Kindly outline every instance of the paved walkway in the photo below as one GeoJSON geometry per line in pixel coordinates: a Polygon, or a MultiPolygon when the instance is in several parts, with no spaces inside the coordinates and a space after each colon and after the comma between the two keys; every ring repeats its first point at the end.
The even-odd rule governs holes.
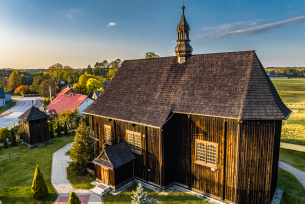
{"type": "Polygon", "coordinates": [[[58,194],[59,195],[56,201],[55,200],[55,204],[64,204],[68,203],[69,195],[72,190],[75,191],[78,196],[82,202],[82,204],[92,204],[103,203],[102,200],[101,196],[98,195],[93,193],[89,190],[87,190],[75,189],[72,184],[71,184],[67,178],[66,168],[68,167],[70,160],[69,156],[66,155],[66,152],[72,147],[72,143],[68,144],[64,147],[60,149],[53,154],[52,165],[51,181],[54,188],[58,194]]]}
{"type": "Polygon", "coordinates": [[[287,143],[281,142],[280,145],[281,148],[285,149],[294,150],[296,151],[305,152],[305,146],[303,145],[299,145],[287,143]]]}
{"type": "Polygon", "coordinates": [[[5,113],[0,114],[0,128],[5,127],[12,125],[21,120],[17,118],[26,111],[32,106],[32,100],[35,107],[39,107],[42,103],[40,97],[13,97],[12,100],[12,102],[16,102],[16,105],[13,107],[4,112],[5,113]]]}
{"type": "Polygon", "coordinates": [[[279,167],[289,172],[295,176],[303,186],[305,189],[305,172],[304,172],[293,167],[283,162],[279,161],[279,167]]]}

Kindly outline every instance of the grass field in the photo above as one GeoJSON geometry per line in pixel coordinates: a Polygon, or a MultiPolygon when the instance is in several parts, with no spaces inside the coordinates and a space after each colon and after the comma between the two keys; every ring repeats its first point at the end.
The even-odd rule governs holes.
{"type": "Polygon", "coordinates": [[[304,172],[305,172],[305,153],[303,152],[293,151],[295,150],[280,149],[280,158],[279,156],[280,161],[282,161],[304,172]]]}
{"type": "MultiPolygon", "coordinates": [[[[196,196],[187,194],[182,192],[174,192],[170,193],[167,195],[163,195],[153,191],[145,188],[145,192],[147,192],[147,196],[152,200],[156,200],[160,202],[157,203],[164,204],[177,204],[181,203],[190,204],[206,204],[210,203],[196,196]]],[[[115,196],[114,196],[110,194],[109,193],[103,196],[103,200],[105,204],[130,204],[131,202],[131,197],[133,194],[133,192],[131,192],[136,190],[136,185],[134,184],[133,186],[115,196]]]]}
{"type": "Polygon", "coordinates": [[[11,154],[11,159],[8,158],[8,150],[2,148],[0,151],[0,200],[5,204],[11,204],[9,203],[20,204],[29,203],[35,201],[32,197],[31,191],[31,187],[34,174],[37,163],[40,169],[43,174],[49,190],[49,196],[43,200],[43,204],[50,204],[54,202],[57,197],[57,195],[51,184],[51,175],[52,155],[53,153],[67,144],[72,142],[74,138],[74,134],[69,134],[71,135],[52,139],[52,143],[48,144],[44,147],[36,147],[31,149],[24,145],[19,144],[17,147],[10,148],[11,154]]]}
{"type": "Polygon", "coordinates": [[[278,176],[278,187],[284,191],[282,199],[281,204],[298,204],[305,203],[305,189],[301,184],[293,175],[286,171],[280,168],[279,167],[278,176]]]}
{"type": "Polygon", "coordinates": [[[305,144],[305,79],[273,79],[272,81],[275,87],[282,99],[285,104],[293,111],[288,120],[284,121],[283,122],[281,141],[293,143],[298,144],[305,144]]]}
{"type": "Polygon", "coordinates": [[[79,176],[73,173],[73,172],[70,166],[67,169],[67,177],[68,179],[71,183],[76,189],[90,189],[94,187],[96,187],[90,183],[96,180],[96,178],[91,176],[92,175],[79,176]]]}
{"type": "Polygon", "coordinates": [[[3,108],[0,108],[0,114],[1,114],[7,110],[15,106],[16,102],[11,102],[9,105],[3,108]]]}

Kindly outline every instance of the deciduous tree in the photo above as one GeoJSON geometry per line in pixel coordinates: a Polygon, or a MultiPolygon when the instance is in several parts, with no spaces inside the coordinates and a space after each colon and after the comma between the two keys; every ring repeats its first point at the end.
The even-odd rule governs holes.
{"type": "Polygon", "coordinates": [[[14,92],[16,93],[20,92],[21,95],[23,95],[29,91],[29,86],[25,85],[23,85],[19,86],[18,88],[16,88],[14,92]]]}
{"type": "Polygon", "coordinates": [[[9,79],[9,83],[11,87],[12,90],[13,88],[13,90],[22,85],[22,81],[19,75],[16,70],[13,70],[13,71],[10,76],[9,79]]]}
{"type": "Polygon", "coordinates": [[[159,56],[153,52],[147,52],[145,55],[145,59],[159,58],[161,56],[159,56]]]}
{"type": "Polygon", "coordinates": [[[62,113],[58,113],[57,116],[60,121],[67,124],[69,129],[71,129],[72,125],[72,123],[76,120],[78,112],[78,109],[76,109],[72,111],[63,107],[63,111],[64,110],[62,113]]]}
{"type": "Polygon", "coordinates": [[[88,93],[93,93],[93,91],[98,90],[103,90],[103,86],[101,81],[95,78],[89,78],[87,82],[86,87],[88,93]]]}

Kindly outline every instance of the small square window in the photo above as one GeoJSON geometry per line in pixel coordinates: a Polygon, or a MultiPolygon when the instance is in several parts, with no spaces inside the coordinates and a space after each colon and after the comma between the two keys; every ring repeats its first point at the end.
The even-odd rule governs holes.
{"type": "Polygon", "coordinates": [[[103,126],[105,127],[105,140],[106,138],[105,142],[111,145],[112,141],[111,134],[111,126],[107,125],[103,126]]]}
{"type": "Polygon", "coordinates": [[[196,160],[195,163],[198,164],[208,166],[213,168],[217,168],[217,150],[218,144],[216,143],[209,142],[202,140],[198,140],[197,138],[196,143],[195,150],[196,158],[195,156],[196,160]]]}
{"type": "Polygon", "coordinates": [[[132,152],[139,154],[141,154],[141,133],[134,132],[130,131],[126,131],[127,137],[127,141],[130,148],[132,152]]]}

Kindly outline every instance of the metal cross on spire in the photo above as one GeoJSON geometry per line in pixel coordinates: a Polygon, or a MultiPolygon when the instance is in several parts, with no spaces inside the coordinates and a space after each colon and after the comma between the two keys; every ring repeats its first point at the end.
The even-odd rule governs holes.
{"type": "Polygon", "coordinates": [[[183,14],[184,16],[184,11],[185,7],[184,4],[184,0],[183,1],[183,5],[182,10],[183,10],[183,14]]]}

